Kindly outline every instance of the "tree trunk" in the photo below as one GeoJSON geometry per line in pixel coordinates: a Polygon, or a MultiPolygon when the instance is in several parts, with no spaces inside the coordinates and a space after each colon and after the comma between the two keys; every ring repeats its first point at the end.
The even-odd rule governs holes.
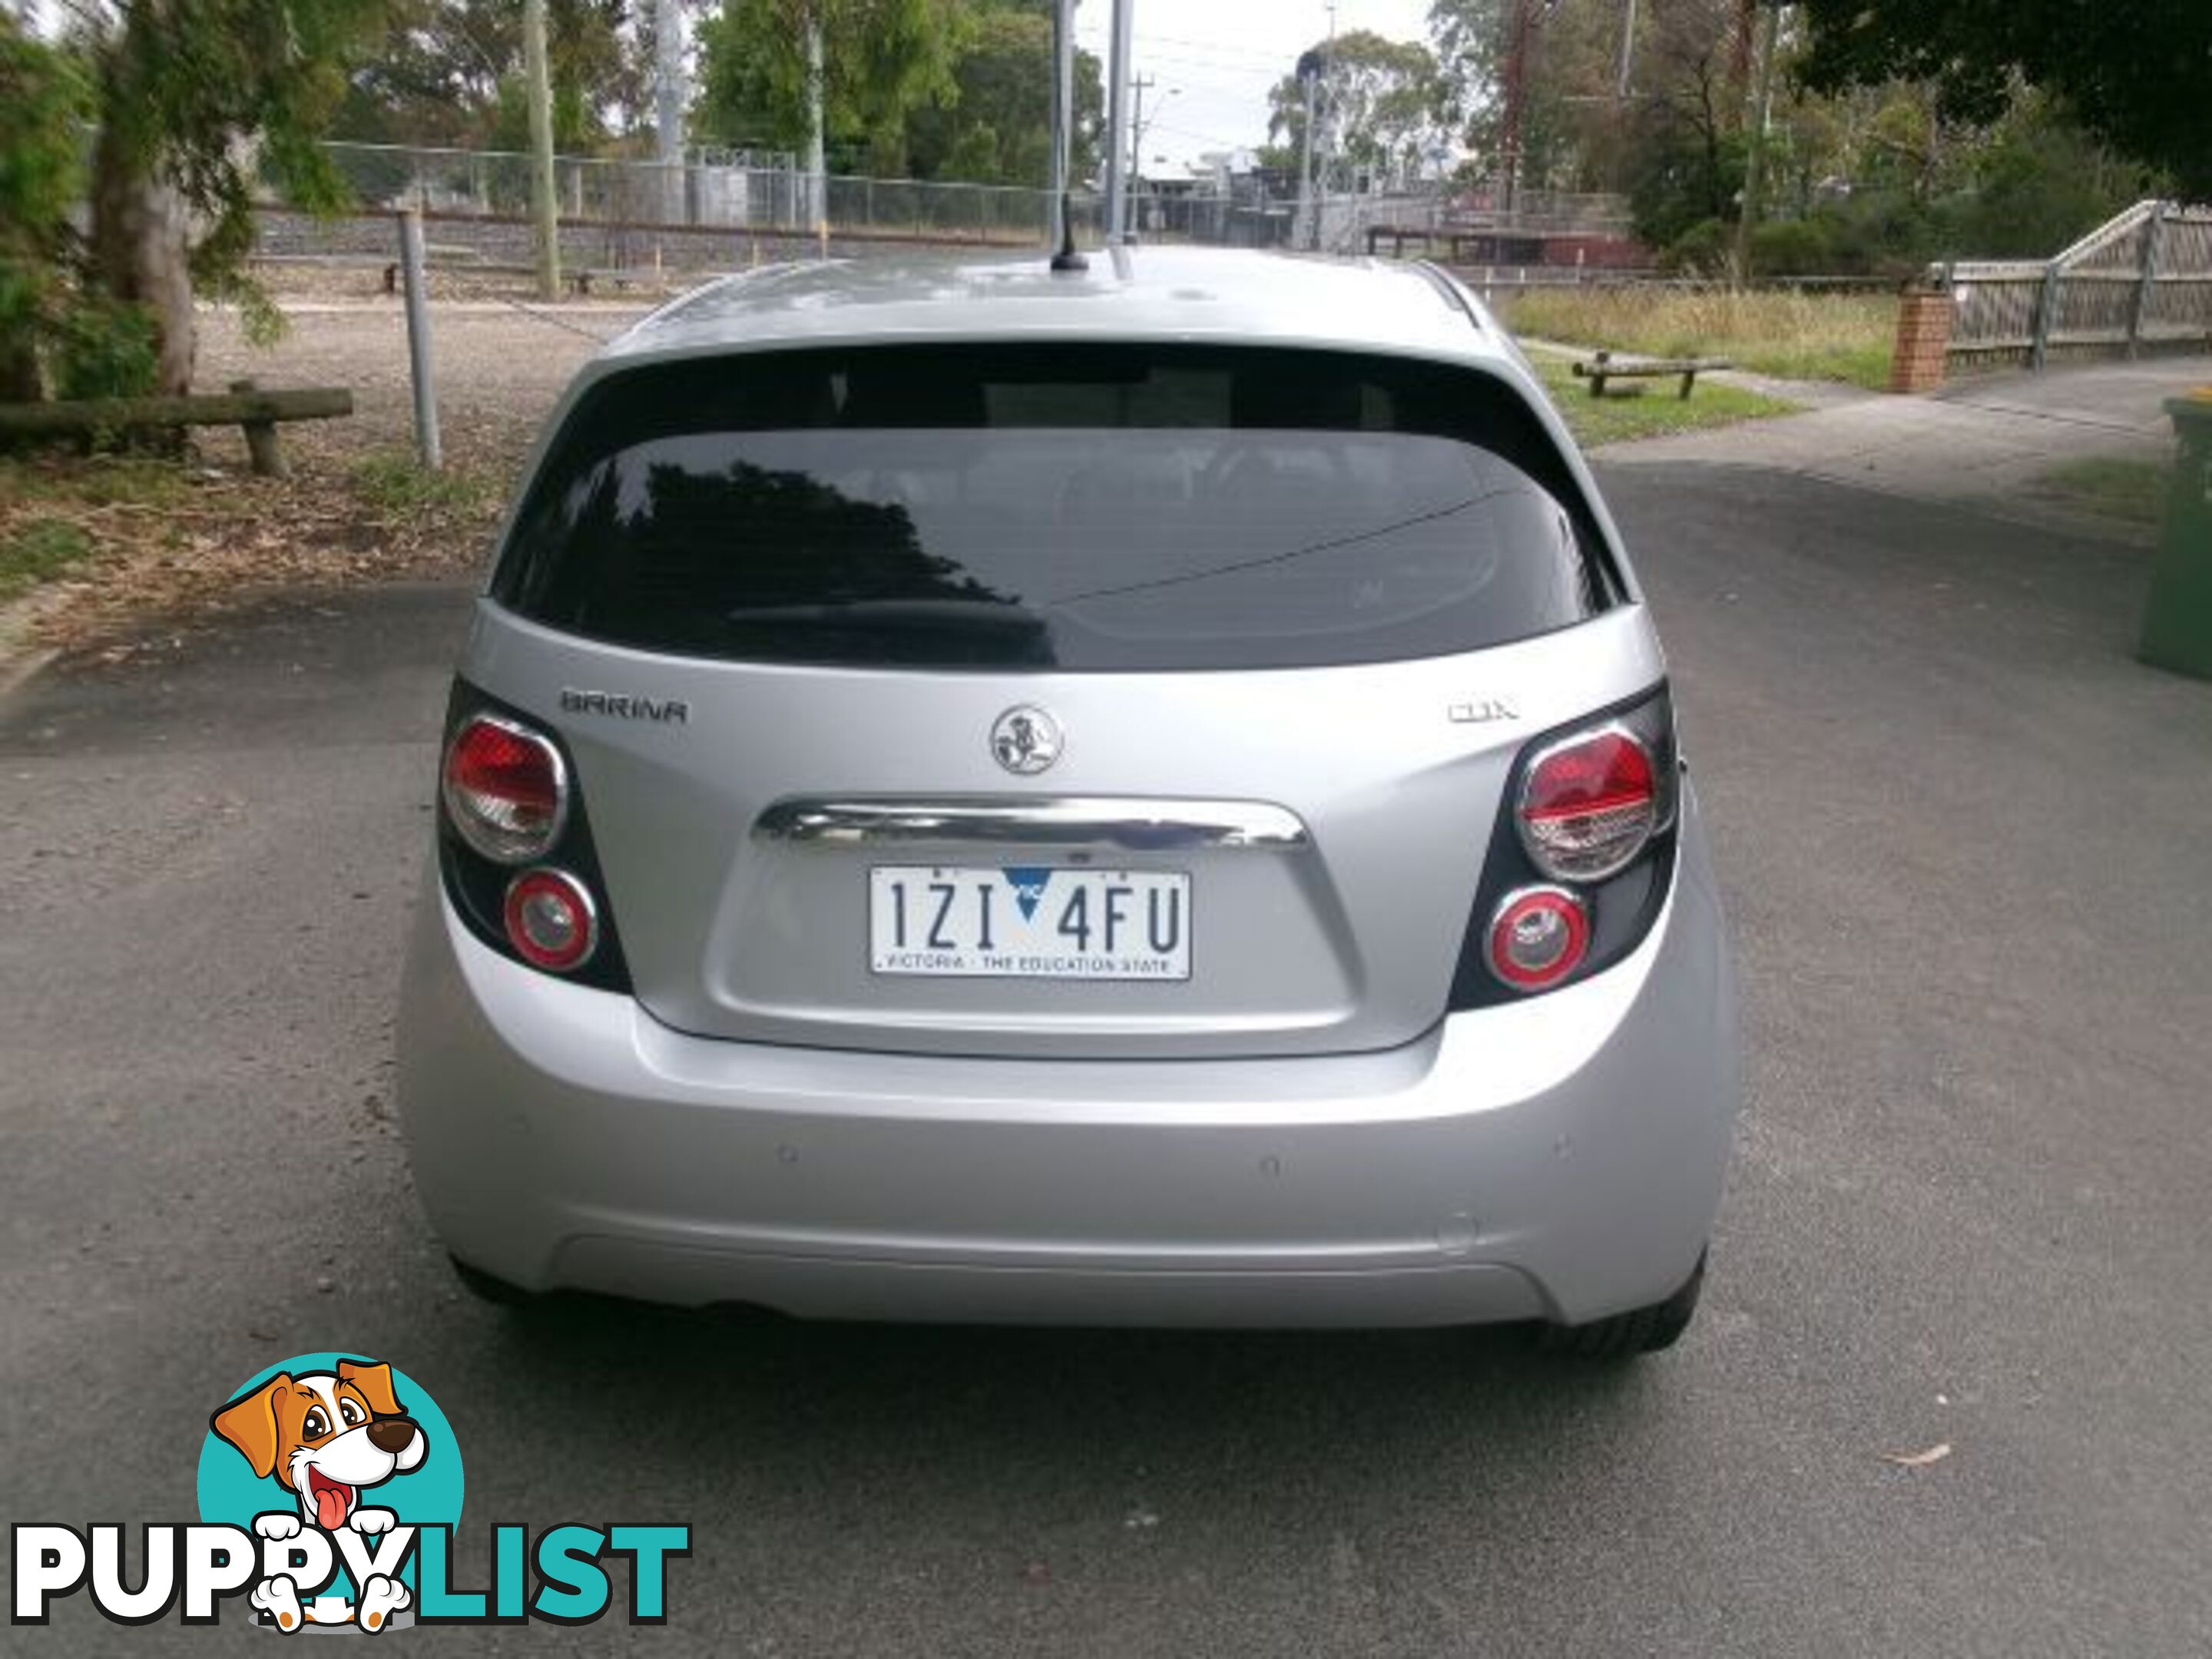
{"type": "Polygon", "coordinates": [[[189,392],[197,347],[185,216],[175,191],[152,175],[142,160],[103,128],[94,155],[90,250],[93,271],[98,286],[114,298],[144,306],[159,331],[159,361],[155,392],[179,396],[189,392]]]}

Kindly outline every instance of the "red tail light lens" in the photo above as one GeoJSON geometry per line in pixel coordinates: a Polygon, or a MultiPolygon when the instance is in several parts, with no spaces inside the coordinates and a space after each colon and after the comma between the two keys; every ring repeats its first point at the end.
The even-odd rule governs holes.
{"type": "Polygon", "coordinates": [[[517,723],[485,714],[466,720],[450,740],[442,770],[442,794],[447,814],[461,838],[478,854],[500,864],[516,864],[545,854],[558,839],[568,810],[568,779],[560,753],[548,739],[517,723]]]}
{"type": "Polygon", "coordinates": [[[1541,872],[1553,879],[1589,882],[1604,879],[1631,864],[1663,821],[1660,781],[1650,750],[1637,734],[1617,721],[1554,744],[1537,757],[1528,773],[1519,808],[1521,836],[1528,856],[1541,872]]]}
{"type": "Polygon", "coordinates": [[[1541,990],[1565,979],[1579,966],[1589,950],[1590,931],[1587,909],[1581,900],[1560,889],[1534,888],[1507,895],[1494,915],[1488,931],[1488,957],[1492,971],[1507,985],[1523,993],[1541,990]]]}
{"type": "Polygon", "coordinates": [[[598,940],[598,913],[586,887],[574,878],[561,871],[538,868],[516,877],[506,890],[503,921],[509,942],[527,963],[549,971],[565,974],[583,965],[591,957],[598,940]]]}

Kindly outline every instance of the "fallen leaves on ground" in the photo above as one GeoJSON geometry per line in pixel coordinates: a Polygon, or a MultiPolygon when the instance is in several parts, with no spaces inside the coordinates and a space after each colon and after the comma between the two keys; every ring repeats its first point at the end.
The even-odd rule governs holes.
{"type": "Polygon", "coordinates": [[[28,630],[37,644],[118,658],[149,647],[133,634],[150,617],[198,617],[226,611],[252,593],[278,586],[331,586],[460,574],[482,568],[501,504],[505,467],[460,457],[441,475],[421,474],[406,455],[287,434],[288,476],[271,479],[198,459],[48,454],[0,459],[0,543],[21,526],[43,521],[74,526],[91,550],[38,590],[28,630]]]}

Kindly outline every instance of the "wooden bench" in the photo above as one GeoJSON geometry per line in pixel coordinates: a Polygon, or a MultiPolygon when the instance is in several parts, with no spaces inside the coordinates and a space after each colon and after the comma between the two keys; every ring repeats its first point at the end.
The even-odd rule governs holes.
{"type": "MultiPolygon", "coordinates": [[[[662,274],[649,268],[596,268],[565,267],[562,274],[563,285],[578,297],[589,296],[594,283],[604,283],[624,289],[635,286],[662,283],[662,274]]],[[[425,270],[445,270],[460,274],[532,277],[538,273],[536,264],[476,259],[427,259],[425,270]]],[[[383,264],[384,293],[396,295],[400,286],[400,265],[395,261],[383,264]]]]}
{"type": "Polygon", "coordinates": [[[0,404],[0,438],[74,437],[88,440],[103,434],[207,425],[239,425],[245,434],[253,473],[277,477],[284,470],[276,428],[280,422],[347,416],[353,413],[352,392],[344,387],[261,390],[250,380],[233,382],[229,393],[0,404]]]}
{"type": "MultiPolygon", "coordinates": [[[[489,261],[478,257],[425,258],[425,272],[450,271],[465,275],[533,276],[537,268],[533,264],[489,261]]],[[[383,264],[383,291],[388,295],[398,294],[402,270],[398,261],[387,261],[383,264]]]]}
{"type": "MultiPolygon", "coordinates": [[[[1606,384],[1612,380],[1638,380],[1671,376],[1680,377],[1679,398],[1686,400],[1690,397],[1696,376],[1701,373],[1733,368],[1731,361],[1723,358],[1695,358],[1676,359],[1632,358],[1616,359],[1611,352],[1601,350],[1590,361],[1577,361],[1571,366],[1574,376],[1589,380],[1592,397],[1606,397],[1606,384]]],[[[1633,386],[1626,395],[1638,395],[1643,391],[1642,386],[1633,386]]]]}
{"type": "Polygon", "coordinates": [[[594,283],[604,283],[622,289],[648,284],[661,285],[665,280],[662,272],[649,267],[620,268],[578,268],[568,269],[564,274],[574,293],[580,297],[590,295],[594,283]]]}

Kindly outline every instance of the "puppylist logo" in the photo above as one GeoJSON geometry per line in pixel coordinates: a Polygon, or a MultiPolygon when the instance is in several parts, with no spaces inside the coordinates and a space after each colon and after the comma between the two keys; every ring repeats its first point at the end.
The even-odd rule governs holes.
{"type": "Polygon", "coordinates": [[[629,1622],[665,1623],[668,1562],[690,1554],[686,1525],[556,1523],[535,1534],[522,1523],[491,1527],[491,1584],[481,1590],[453,1585],[453,1538],[460,1516],[463,1487],[459,1452],[446,1416],[413,1380],[384,1363],[324,1352],[298,1357],[261,1372],[211,1413],[197,1471],[200,1523],[138,1522],[143,1569],[136,1587],[125,1583],[125,1524],[19,1523],[11,1528],[12,1625],[46,1625],[55,1601],[83,1593],[112,1622],[148,1625],[173,1612],[183,1625],[216,1624],[222,1601],[243,1596],[254,1622],[287,1634],[313,1626],[370,1634],[407,1625],[587,1624],[605,1616],[615,1602],[607,1558],[629,1561],[629,1622]]]}

